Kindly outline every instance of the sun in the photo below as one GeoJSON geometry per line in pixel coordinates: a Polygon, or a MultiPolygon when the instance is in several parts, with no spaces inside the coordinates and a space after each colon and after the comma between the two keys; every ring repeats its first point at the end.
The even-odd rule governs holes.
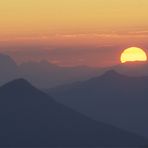
{"type": "Polygon", "coordinates": [[[144,50],[140,48],[136,47],[131,47],[126,49],[122,52],[121,57],[120,59],[121,63],[129,62],[140,61],[147,61],[147,56],[144,50]]]}

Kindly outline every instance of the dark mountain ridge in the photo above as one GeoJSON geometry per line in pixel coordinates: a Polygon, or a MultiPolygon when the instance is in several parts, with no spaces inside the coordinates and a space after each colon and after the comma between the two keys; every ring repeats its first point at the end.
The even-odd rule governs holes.
{"type": "Polygon", "coordinates": [[[8,83],[0,88],[0,120],[1,118],[0,127],[0,147],[7,147],[42,147],[44,146],[49,147],[73,147],[112,146],[110,147],[117,146],[138,146],[142,147],[147,145],[147,140],[142,137],[109,125],[88,118],[79,113],[72,110],[54,101],[51,97],[30,85],[27,81],[23,79],[19,79],[8,83]]]}

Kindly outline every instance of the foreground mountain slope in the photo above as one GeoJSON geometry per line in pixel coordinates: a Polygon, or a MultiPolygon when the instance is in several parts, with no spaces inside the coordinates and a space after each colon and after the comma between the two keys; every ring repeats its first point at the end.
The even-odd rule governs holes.
{"type": "Polygon", "coordinates": [[[142,137],[136,135],[103,123],[94,121],[60,104],[55,102],[52,98],[32,86],[25,80],[19,79],[0,87],[0,120],[1,118],[0,127],[0,146],[14,146],[24,146],[29,147],[36,146],[40,147],[43,146],[73,146],[71,147],[78,146],[115,146],[142,146],[147,144],[147,141],[142,137]]]}
{"type": "Polygon", "coordinates": [[[60,87],[50,90],[50,92],[57,100],[95,119],[118,126],[118,127],[126,129],[148,137],[148,132],[147,134],[148,126],[148,120],[147,116],[148,108],[147,109],[148,103],[148,77],[130,77],[122,75],[114,71],[109,71],[103,75],[99,77],[94,78],[87,81],[76,83],[66,86],[60,87]]]}

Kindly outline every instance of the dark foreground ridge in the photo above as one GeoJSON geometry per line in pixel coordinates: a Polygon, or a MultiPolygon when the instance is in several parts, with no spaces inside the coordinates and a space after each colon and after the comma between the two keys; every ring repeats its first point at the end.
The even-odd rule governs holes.
{"type": "Polygon", "coordinates": [[[19,79],[8,83],[0,88],[0,120],[1,118],[0,127],[0,147],[4,147],[9,146],[14,147],[18,146],[25,147],[30,147],[34,146],[41,147],[41,146],[54,147],[54,146],[59,147],[69,146],[73,147],[98,146],[139,146],[141,147],[147,145],[147,141],[142,137],[114,127],[103,123],[92,120],[56,102],[50,97],[44,93],[30,85],[27,81],[23,79],[19,79]]]}

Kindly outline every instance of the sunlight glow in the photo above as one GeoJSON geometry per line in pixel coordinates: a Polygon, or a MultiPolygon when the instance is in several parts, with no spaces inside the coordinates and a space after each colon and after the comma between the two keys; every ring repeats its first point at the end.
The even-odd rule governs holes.
{"type": "Polygon", "coordinates": [[[131,47],[126,49],[122,52],[121,56],[121,60],[120,58],[121,62],[122,63],[123,63],[131,61],[147,61],[147,56],[144,50],[140,48],[136,47],[131,47]]]}

